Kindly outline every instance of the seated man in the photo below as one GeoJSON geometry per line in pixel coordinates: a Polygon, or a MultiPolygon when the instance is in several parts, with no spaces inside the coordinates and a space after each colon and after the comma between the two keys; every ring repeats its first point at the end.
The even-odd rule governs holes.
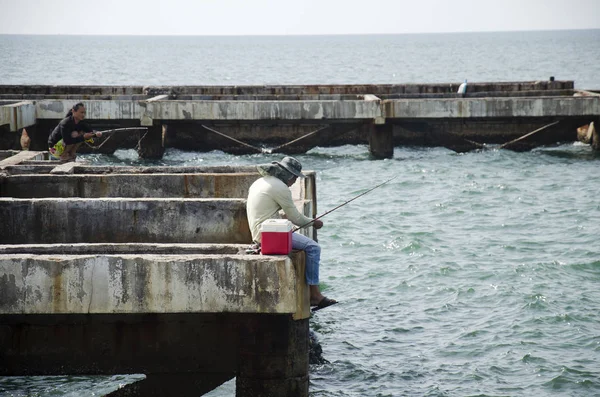
{"type": "MultiPolygon", "coordinates": [[[[265,220],[279,218],[279,210],[283,210],[287,219],[297,226],[302,226],[312,222],[314,228],[319,229],[324,225],[321,220],[314,220],[303,215],[295,207],[289,187],[295,183],[298,177],[304,178],[301,164],[295,159],[291,157],[285,157],[282,161],[264,165],[258,165],[257,168],[262,177],[255,181],[250,188],[247,203],[247,216],[253,240],[260,244],[261,236],[260,229],[262,224],[265,220]]],[[[318,310],[337,303],[337,301],[328,298],[321,294],[319,287],[319,267],[321,247],[312,239],[298,233],[292,233],[292,248],[306,251],[306,280],[310,290],[310,304],[315,307],[313,311],[318,310]]]]}

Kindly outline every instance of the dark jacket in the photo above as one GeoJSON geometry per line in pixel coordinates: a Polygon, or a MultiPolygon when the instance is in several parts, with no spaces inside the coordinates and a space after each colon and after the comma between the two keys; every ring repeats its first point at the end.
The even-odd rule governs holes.
{"type": "Polygon", "coordinates": [[[72,116],[68,116],[62,120],[52,132],[49,137],[48,142],[48,147],[52,147],[62,138],[65,144],[66,145],[70,145],[85,141],[82,135],[76,138],[71,138],[71,133],[74,131],[82,132],[80,131],[88,132],[92,132],[93,130],[90,126],[83,122],[80,122],[76,124],[72,116]]]}

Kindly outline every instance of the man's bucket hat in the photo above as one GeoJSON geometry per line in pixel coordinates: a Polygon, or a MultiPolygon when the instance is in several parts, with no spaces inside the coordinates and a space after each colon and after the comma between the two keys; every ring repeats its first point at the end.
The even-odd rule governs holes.
{"type": "Polygon", "coordinates": [[[286,156],[279,162],[272,162],[272,164],[276,164],[287,171],[296,176],[302,178],[307,178],[301,171],[303,167],[299,161],[292,157],[286,156]]]}

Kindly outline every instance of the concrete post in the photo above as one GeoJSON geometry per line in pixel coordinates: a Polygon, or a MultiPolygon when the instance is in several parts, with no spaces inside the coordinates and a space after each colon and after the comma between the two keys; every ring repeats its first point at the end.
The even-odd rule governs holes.
{"type": "Polygon", "coordinates": [[[598,118],[596,121],[591,123],[589,128],[591,129],[590,133],[591,137],[591,145],[592,149],[596,151],[600,151],[600,135],[598,131],[600,128],[600,121],[598,118]],[[598,125],[598,127],[595,126],[598,125]]]}
{"type": "Polygon", "coordinates": [[[162,124],[160,120],[154,120],[151,126],[148,127],[148,130],[141,130],[139,134],[138,152],[139,158],[152,159],[161,159],[164,153],[164,139],[163,139],[167,126],[162,124]]]}
{"type": "Polygon", "coordinates": [[[393,139],[393,126],[390,124],[372,124],[369,136],[369,150],[372,156],[378,159],[388,158],[392,158],[394,150],[393,139]]]}
{"type": "Polygon", "coordinates": [[[272,315],[267,319],[263,316],[255,316],[243,324],[240,330],[240,344],[236,385],[236,397],[257,396],[283,396],[294,397],[299,396],[308,397],[309,335],[309,318],[295,321],[288,315],[272,315]]]}

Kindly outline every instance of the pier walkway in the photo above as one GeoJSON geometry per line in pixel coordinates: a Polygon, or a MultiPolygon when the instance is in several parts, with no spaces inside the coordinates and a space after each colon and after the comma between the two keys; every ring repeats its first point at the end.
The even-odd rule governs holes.
{"type": "Polygon", "coordinates": [[[32,138],[31,150],[44,150],[48,134],[74,103],[81,101],[86,105],[88,122],[98,130],[111,128],[141,126],[149,129],[129,134],[123,134],[101,147],[109,153],[119,147],[136,147],[143,158],[160,158],[166,146],[202,151],[218,149],[235,153],[252,153],[272,150],[289,153],[302,153],[316,146],[363,143],[369,143],[370,151],[376,158],[392,157],[394,145],[448,146],[458,151],[468,150],[486,143],[505,143],[555,121],[561,122],[558,127],[546,132],[546,138],[538,143],[577,140],[576,128],[598,120],[600,116],[600,93],[574,89],[573,81],[548,81],[531,82],[469,83],[466,94],[457,94],[459,84],[354,85],[274,86],[171,86],[165,87],[113,86],[0,86],[0,139],[0,149],[17,149],[18,133],[25,127],[32,138]]]}

